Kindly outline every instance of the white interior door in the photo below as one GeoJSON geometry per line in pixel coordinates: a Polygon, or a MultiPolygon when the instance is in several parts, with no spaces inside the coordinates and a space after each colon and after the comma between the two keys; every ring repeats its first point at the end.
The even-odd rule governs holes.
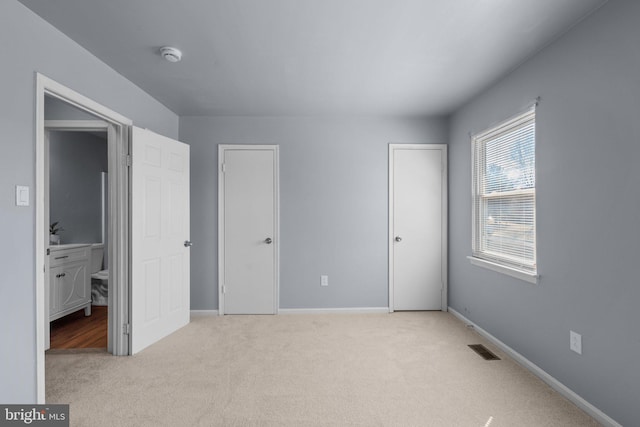
{"type": "Polygon", "coordinates": [[[445,209],[446,203],[446,148],[440,145],[409,145],[391,144],[390,149],[390,288],[390,310],[437,310],[446,309],[445,281],[446,269],[446,213],[445,209]]]}
{"type": "Polygon", "coordinates": [[[190,316],[190,265],[189,184],[189,146],[146,130],[134,127],[132,134],[131,208],[132,212],[131,317],[131,353],[136,353],[187,324],[190,316]]]}
{"type": "Polygon", "coordinates": [[[219,209],[220,293],[220,314],[275,314],[277,310],[278,214],[277,190],[278,180],[277,168],[278,152],[277,146],[220,146],[219,151],[220,172],[219,209]]]}

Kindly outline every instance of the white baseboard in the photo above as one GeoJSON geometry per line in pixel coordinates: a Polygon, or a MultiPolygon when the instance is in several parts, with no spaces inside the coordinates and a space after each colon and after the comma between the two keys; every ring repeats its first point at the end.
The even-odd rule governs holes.
{"type": "Polygon", "coordinates": [[[191,310],[190,312],[191,316],[216,316],[220,313],[219,312],[218,310],[191,310]]]}
{"type": "Polygon", "coordinates": [[[388,307],[354,307],[352,308],[312,308],[290,309],[279,309],[278,314],[334,314],[338,313],[347,314],[378,313],[389,313],[388,307]]]}
{"type": "Polygon", "coordinates": [[[577,394],[552,376],[519,353],[514,350],[482,328],[475,324],[455,310],[449,307],[448,311],[464,323],[468,325],[472,325],[474,330],[499,348],[522,366],[538,377],[559,393],[606,427],[623,427],[617,422],[577,394]]]}

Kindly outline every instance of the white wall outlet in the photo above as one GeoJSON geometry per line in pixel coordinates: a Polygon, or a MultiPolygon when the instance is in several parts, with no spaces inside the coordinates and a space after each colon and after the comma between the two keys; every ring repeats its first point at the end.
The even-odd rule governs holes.
{"type": "Polygon", "coordinates": [[[320,280],[320,285],[323,286],[328,286],[328,276],[326,275],[321,275],[320,280]]]}
{"type": "Polygon", "coordinates": [[[579,354],[582,354],[582,338],[581,334],[579,334],[573,331],[570,331],[570,349],[575,352],[579,354]]]}

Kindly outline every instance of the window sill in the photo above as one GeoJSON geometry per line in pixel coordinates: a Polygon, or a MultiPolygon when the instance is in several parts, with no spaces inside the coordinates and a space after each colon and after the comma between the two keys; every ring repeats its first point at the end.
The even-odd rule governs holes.
{"type": "Polygon", "coordinates": [[[467,258],[473,265],[485,268],[501,273],[508,275],[513,277],[530,283],[537,284],[539,275],[523,271],[478,258],[467,256],[467,258]]]}

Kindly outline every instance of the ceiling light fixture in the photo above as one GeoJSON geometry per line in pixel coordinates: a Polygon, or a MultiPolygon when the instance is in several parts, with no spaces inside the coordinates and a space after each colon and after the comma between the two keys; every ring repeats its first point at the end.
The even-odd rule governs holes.
{"type": "Polygon", "coordinates": [[[181,60],[182,56],[182,52],[178,49],[173,47],[166,46],[161,48],[160,49],[160,53],[163,58],[168,61],[173,63],[178,62],[181,60]]]}

